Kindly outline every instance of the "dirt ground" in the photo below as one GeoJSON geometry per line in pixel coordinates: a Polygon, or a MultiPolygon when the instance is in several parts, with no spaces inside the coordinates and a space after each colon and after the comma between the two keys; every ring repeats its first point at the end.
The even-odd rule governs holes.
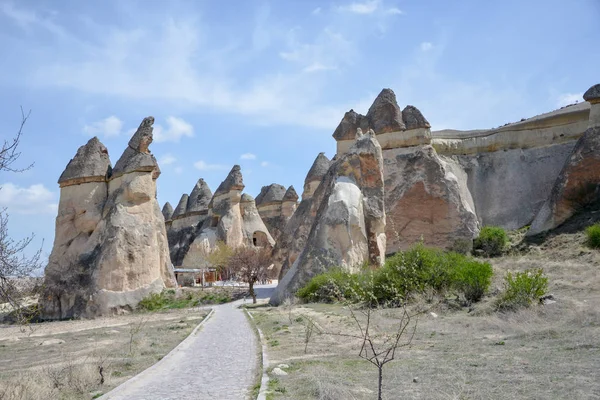
{"type": "Polygon", "coordinates": [[[195,308],[152,313],[135,313],[127,315],[94,319],[38,323],[25,327],[0,325],[0,400],[24,399],[90,399],[98,397],[158,361],[184,339],[208,313],[209,309],[195,308]]]}
{"type": "MultiPolygon", "coordinates": [[[[483,301],[470,308],[453,308],[444,303],[437,304],[418,318],[416,332],[410,346],[399,349],[395,359],[384,367],[383,399],[600,399],[600,250],[585,248],[585,235],[576,229],[565,229],[554,235],[516,246],[508,256],[492,260],[495,276],[490,292],[483,301]],[[503,287],[503,277],[508,270],[518,271],[542,267],[549,278],[549,291],[557,302],[515,312],[501,313],[494,310],[493,302],[503,287]]],[[[269,399],[374,399],[377,394],[377,369],[366,361],[358,358],[361,340],[339,334],[358,334],[358,329],[348,310],[340,305],[307,304],[295,306],[285,305],[277,308],[261,307],[251,311],[266,338],[271,378],[269,399]],[[305,349],[309,319],[317,324],[305,349]],[[271,370],[281,364],[286,375],[277,375],[271,370]]],[[[383,330],[390,329],[400,310],[386,310],[375,317],[374,324],[383,330]]],[[[414,306],[424,308],[432,305],[423,303],[414,306]]]]}

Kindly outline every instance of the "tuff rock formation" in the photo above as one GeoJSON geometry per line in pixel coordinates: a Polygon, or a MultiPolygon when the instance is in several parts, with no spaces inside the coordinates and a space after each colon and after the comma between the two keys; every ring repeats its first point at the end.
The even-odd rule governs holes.
{"type": "Polygon", "coordinates": [[[365,263],[380,266],[384,261],[386,244],[385,223],[383,164],[382,151],[373,131],[363,136],[359,130],[355,143],[346,154],[339,157],[331,166],[313,195],[313,206],[317,211],[303,250],[283,277],[270,300],[271,304],[278,305],[286,298],[291,296],[315,275],[325,271],[334,266],[340,266],[350,271],[356,271],[365,263]]]}
{"type": "Polygon", "coordinates": [[[44,292],[40,298],[41,316],[46,319],[85,318],[116,313],[134,308],[143,297],[175,285],[170,259],[163,216],[156,200],[156,180],[160,173],[156,160],[147,148],[152,143],[152,116],[144,119],[111,173],[110,162],[106,148],[95,137],[80,148],[59,179],[61,190],[54,245],[45,272],[44,292]]]}
{"type": "Polygon", "coordinates": [[[275,241],[278,241],[288,221],[296,207],[298,197],[292,186],[293,193],[289,193],[284,186],[274,183],[268,186],[263,186],[260,193],[256,199],[256,206],[261,217],[275,241]],[[284,201],[287,209],[284,212],[284,201]]]}
{"type": "Polygon", "coordinates": [[[290,268],[304,248],[315,217],[318,204],[313,201],[313,195],[329,168],[330,164],[330,160],[321,152],[313,163],[305,179],[302,200],[288,221],[282,234],[277,242],[273,252],[273,258],[278,271],[280,280],[290,268]]]}
{"type": "MultiPolygon", "coordinates": [[[[273,247],[275,242],[262,220],[252,197],[246,194],[242,194],[244,187],[243,179],[239,165],[235,165],[226,178],[220,185],[208,203],[208,211],[206,216],[200,224],[198,224],[188,239],[189,245],[180,252],[175,265],[185,268],[197,268],[205,264],[206,258],[216,246],[217,242],[221,241],[233,248],[241,246],[259,246],[273,247]]],[[[206,197],[202,197],[203,204],[207,204],[206,197]]]]}
{"type": "Polygon", "coordinates": [[[173,208],[169,202],[166,202],[163,207],[162,212],[165,221],[171,221],[172,216],[174,212],[173,208]]]}
{"type": "Polygon", "coordinates": [[[464,181],[465,174],[441,158],[430,144],[431,140],[430,124],[416,107],[409,105],[400,111],[394,92],[385,88],[375,100],[365,117],[352,111],[347,113],[332,136],[338,141],[338,155],[345,154],[356,136],[360,135],[366,127],[374,130],[383,149],[387,220],[386,229],[387,239],[387,252],[391,253],[410,246],[423,239],[426,244],[449,249],[457,241],[470,241],[478,231],[478,223],[474,208],[473,201],[464,181]]]}
{"type": "Polygon", "coordinates": [[[208,205],[212,196],[212,192],[204,180],[200,179],[194,186],[190,194],[191,195],[183,194],[174,213],[170,221],[166,220],[167,228],[167,233],[171,260],[174,266],[181,266],[191,244],[197,235],[203,224],[208,217],[208,205]]]}
{"type": "Polygon", "coordinates": [[[534,235],[558,227],[577,211],[600,200],[600,84],[593,86],[584,93],[584,99],[591,104],[588,128],[575,145],[562,170],[558,176],[548,199],[541,208],[530,228],[527,235],[534,235]]]}

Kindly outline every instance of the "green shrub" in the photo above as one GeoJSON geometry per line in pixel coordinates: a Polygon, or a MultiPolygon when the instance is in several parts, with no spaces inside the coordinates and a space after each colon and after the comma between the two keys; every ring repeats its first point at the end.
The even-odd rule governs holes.
{"type": "Polygon", "coordinates": [[[489,263],[483,263],[473,259],[462,256],[463,257],[454,257],[453,266],[452,286],[460,293],[461,293],[468,302],[476,302],[480,300],[488,289],[491,284],[491,280],[493,275],[493,269],[489,263]]]}
{"type": "Polygon", "coordinates": [[[508,272],[504,279],[504,283],[505,291],[497,303],[498,310],[515,310],[524,307],[529,307],[533,301],[537,301],[546,293],[548,285],[548,278],[543,273],[543,269],[537,269],[533,270],[529,270],[514,273],[508,272]]]}
{"type": "Polygon", "coordinates": [[[334,269],[314,277],[302,288],[297,292],[297,296],[304,301],[323,302],[336,302],[340,301],[363,302],[385,306],[397,306],[419,294],[432,293],[442,295],[451,289],[461,294],[470,302],[478,301],[489,287],[493,272],[490,265],[458,253],[450,253],[426,247],[421,243],[406,251],[400,252],[389,258],[383,266],[375,271],[364,270],[358,274],[351,274],[340,269],[334,269]]]}
{"type": "Polygon", "coordinates": [[[504,250],[508,242],[508,238],[504,229],[500,227],[486,226],[481,231],[478,237],[474,241],[474,249],[482,250],[484,255],[488,257],[493,257],[500,256],[504,250]]]}
{"type": "Polygon", "coordinates": [[[298,290],[297,296],[304,301],[321,302],[329,303],[339,301],[346,301],[357,302],[365,296],[365,288],[361,283],[363,275],[359,274],[352,274],[339,268],[335,268],[331,270],[315,276],[302,288],[298,290]]]}
{"type": "Polygon", "coordinates": [[[587,244],[589,247],[597,249],[600,248],[600,223],[596,223],[596,224],[590,226],[586,228],[587,244]]]}

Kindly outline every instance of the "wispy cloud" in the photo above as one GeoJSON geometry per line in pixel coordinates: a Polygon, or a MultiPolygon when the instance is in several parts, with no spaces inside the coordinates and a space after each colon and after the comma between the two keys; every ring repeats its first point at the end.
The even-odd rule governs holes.
{"type": "Polygon", "coordinates": [[[156,142],[179,142],[182,137],[194,137],[194,131],[193,126],[182,119],[171,116],[166,118],[167,125],[167,129],[163,128],[160,124],[154,125],[153,137],[156,142]]]}
{"type": "Polygon", "coordinates": [[[347,12],[360,15],[372,15],[376,14],[383,15],[400,15],[405,13],[397,7],[388,7],[380,0],[369,0],[361,2],[355,2],[337,7],[340,12],[347,12]]]}
{"type": "Polygon", "coordinates": [[[309,65],[303,69],[303,71],[309,73],[321,71],[333,70],[337,69],[337,67],[324,65],[318,62],[309,65]]]}
{"type": "Polygon", "coordinates": [[[556,106],[559,107],[564,107],[564,106],[576,103],[581,102],[583,98],[583,93],[563,93],[558,96],[556,102],[556,106]]]}
{"type": "Polygon", "coordinates": [[[256,160],[257,156],[255,154],[251,153],[245,153],[240,156],[241,161],[242,160],[256,160]]]}
{"type": "Polygon", "coordinates": [[[430,42],[422,42],[420,45],[420,49],[423,51],[428,51],[432,49],[433,48],[433,44],[430,42]]]}
{"type": "Polygon", "coordinates": [[[398,8],[394,7],[392,7],[386,10],[385,9],[385,13],[389,15],[403,15],[404,13],[403,11],[398,8]]]}
{"type": "Polygon", "coordinates": [[[120,135],[123,126],[123,122],[117,117],[113,115],[101,120],[95,122],[89,125],[84,126],[83,130],[87,135],[94,136],[98,135],[105,137],[114,137],[120,135]]]}
{"type": "Polygon", "coordinates": [[[24,214],[54,214],[57,210],[57,194],[52,192],[42,184],[35,184],[28,187],[23,187],[9,182],[0,184],[0,207],[6,207],[9,213],[24,214]]]}
{"type": "Polygon", "coordinates": [[[159,165],[170,165],[176,162],[177,160],[178,159],[171,154],[172,153],[168,153],[159,158],[159,165]]]}
{"type": "Polygon", "coordinates": [[[312,12],[313,15],[317,15],[321,13],[322,10],[321,7],[316,7],[318,8],[315,8],[312,12]]]}
{"type": "Polygon", "coordinates": [[[340,11],[344,11],[353,13],[358,14],[371,14],[375,12],[378,8],[380,4],[380,0],[369,0],[371,1],[360,2],[356,2],[346,5],[338,7],[340,11]]]}
{"type": "Polygon", "coordinates": [[[309,73],[320,71],[335,70],[351,64],[357,56],[357,50],[354,44],[341,33],[329,28],[321,30],[312,42],[301,41],[298,37],[296,30],[290,30],[288,33],[286,50],[279,53],[280,58],[301,67],[302,72],[309,73]]]}
{"type": "MultiPolygon", "coordinates": [[[[249,121],[264,125],[283,124],[332,129],[348,104],[324,104],[320,96],[322,83],[303,73],[303,69],[318,61],[321,65],[334,66],[346,62],[351,47],[341,34],[326,30],[317,35],[312,45],[284,49],[298,65],[298,69],[282,72],[274,67],[253,75],[249,78],[239,70],[245,70],[258,54],[243,53],[238,39],[224,39],[220,43],[204,40],[210,32],[198,13],[178,17],[164,16],[148,19],[145,23],[124,28],[90,20],[85,21],[86,35],[82,35],[74,27],[60,27],[64,33],[49,35],[47,40],[52,51],[23,49],[34,60],[22,74],[28,84],[37,87],[61,87],[93,95],[101,95],[124,100],[151,101],[175,107],[179,110],[201,109],[211,110],[250,117],[249,121]],[[311,118],[303,118],[310,113],[311,118]]],[[[183,135],[171,135],[166,128],[156,134],[156,141],[175,141],[183,135]]],[[[255,44],[266,47],[267,37],[273,37],[272,31],[270,35],[257,33],[255,44]]],[[[270,28],[268,21],[259,19],[263,30],[270,28]]],[[[278,42],[285,41],[285,35],[278,35],[278,42]]],[[[32,20],[31,25],[42,24],[41,20],[32,20]]]]}
{"type": "Polygon", "coordinates": [[[227,166],[220,164],[211,164],[201,160],[194,162],[194,167],[199,170],[204,171],[227,170],[229,168],[227,166]]]}
{"type": "Polygon", "coordinates": [[[267,167],[271,165],[270,164],[268,161],[262,161],[260,165],[263,167],[267,167]]]}

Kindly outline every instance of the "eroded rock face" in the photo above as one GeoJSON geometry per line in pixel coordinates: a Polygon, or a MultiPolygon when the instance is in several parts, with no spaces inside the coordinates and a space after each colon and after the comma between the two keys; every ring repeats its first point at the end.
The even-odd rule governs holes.
{"type": "MultiPolygon", "coordinates": [[[[350,271],[357,271],[365,262],[379,266],[384,262],[386,248],[384,194],[383,163],[382,150],[372,130],[358,138],[348,153],[340,157],[331,166],[311,199],[313,209],[317,210],[303,250],[283,277],[270,301],[275,306],[292,295],[315,275],[335,266],[340,266],[350,271]]],[[[298,211],[303,206],[301,202],[298,211]]]]}
{"type": "Polygon", "coordinates": [[[147,148],[152,141],[152,120],[150,116],[143,121],[118,163],[117,174],[109,177],[110,165],[105,147],[95,139],[79,150],[76,156],[69,164],[60,179],[61,191],[54,246],[45,271],[45,289],[40,299],[41,315],[45,319],[86,318],[111,314],[133,309],[143,297],[175,285],[169,256],[163,215],[156,200],[156,178],[159,174],[158,164],[147,148]],[[99,179],[92,182],[88,178],[99,179]]]}
{"type": "Polygon", "coordinates": [[[379,134],[406,130],[406,127],[403,121],[402,113],[397,103],[395,93],[390,89],[383,89],[377,97],[369,109],[366,117],[369,123],[369,128],[374,130],[375,134],[379,134]]]}
{"type": "Polygon", "coordinates": [[[319,153],[308,172],[304,184],[304,190],[301,201],[289,219],[284,229],[277,242],[273,252],[273,257],[276,267],[279,271],[279,280],[281,280],[297,258],[304,248],[316,214],[316,208],[313,201],[313,195],[328,170],[331,163],[329,159],[323,153],[319,153]]]}
{"type": "Polygon", "coordinates": [[[60,187],[69,186],[80,183],[91,182],[105,182],[111,172],[111,167],[108,152],[105,146],[101,143],[97,137],[92,137],[87,144],[79,148],[74,158],[72,158],[58,180],[60,187]]]}
{"type": "Polygon", "coordinates": [[[600,84],[593,86],[584,93],[584,99],[591,103],[588,124],[588,128],[576,143],[555,182],[549,197],[536,216],[527,235],[532,236],[556,228],[579,210],[600,200],[600,84]]]}
{"type": "Polygon", "coordinates": [[[166,222],[167,221],[171,220],[172,216],[174,212],[173,208],[169,202],[166,202],[163,207],[162,212],[164,218],[166,222]]]}
{"type": "Polygon", "coordinates": [[[263,186],[260,193],[256,199],[256,206],[261,217],[264,223],[275,240],[279,240],[287,222],[288,218],[283,216],[283,212],[282,210],[284,197],[286,193],[286,188],[278,184],[274,183],[267,186],[263,186]]]}
{"type": "Polygon", "coordinates": [[[429,123],[422,114],[417,108],[411,105],[407,105],[403,111],[402,109],[402,118],[404,123],[407,130],[422,128],[429,128],[431,127],[429,123]]]}
{"type": "Polygon", "coordinates": [[[323,177],[329,169],[331,162],[323,153],[319,153],[313,164],[310,169],[305,179],[303,192],[302,197],[303,200],[311,197],[316,189],[320,183],[323,177]]]}
{"type": "Polygon", "coordinates": [[[443,161],[430,145],[384,150],[387,223],[386,227],[387,241],[387,252],[392,253],[409,247],[422,240],[426,245],[441,248],[452,248],[456,241],[460,240],[468,242],[480,231],[471,196],[466,186],[466,176],[460,176],[461,169],[453,170],[452,165],[443,161]]]}

